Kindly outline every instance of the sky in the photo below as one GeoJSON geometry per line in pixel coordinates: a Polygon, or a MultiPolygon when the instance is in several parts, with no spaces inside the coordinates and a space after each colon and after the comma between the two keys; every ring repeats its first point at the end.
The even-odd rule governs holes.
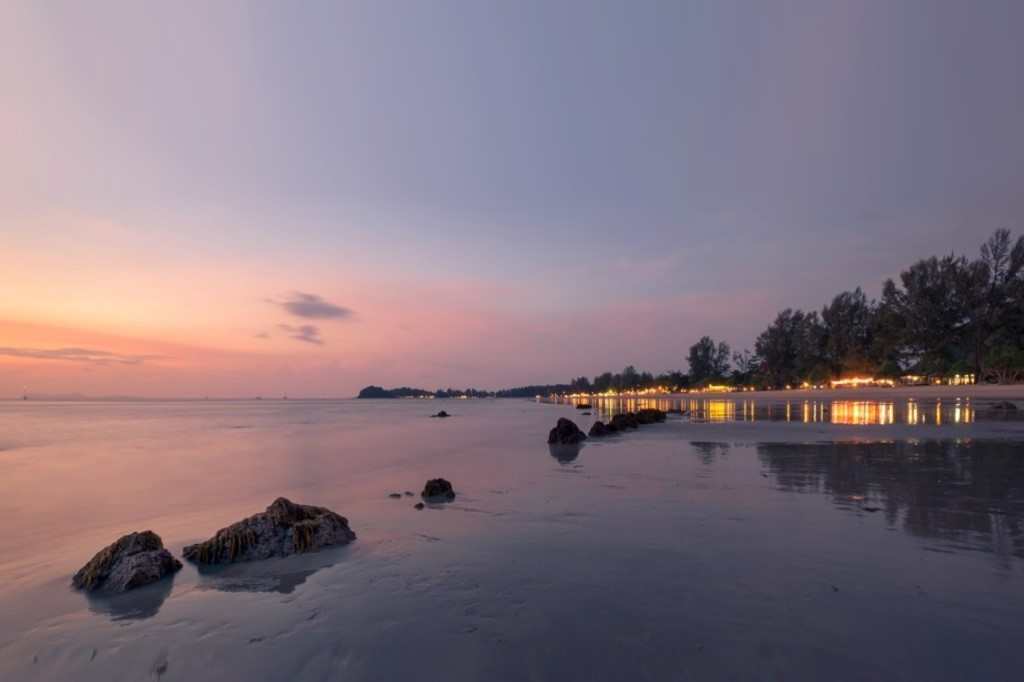
{"type": "Polygon", "coordinates": [[[159,397],[351,396],[366,384],[488,388],[563,381],[632,364],[654,372],[685,367],[686,348],[705,333],[744,349],[783,307],[819,308],[838,292],[858,286],[877,296],[883,281],[920,257],[954,252],[972,255],[995,228],[1024,229],[1024,40],[1024,4],[1016,0],[677,2],[371,0],[367,2],[6,2],[0,3],[0,396],[70,393],[159,397]]]}

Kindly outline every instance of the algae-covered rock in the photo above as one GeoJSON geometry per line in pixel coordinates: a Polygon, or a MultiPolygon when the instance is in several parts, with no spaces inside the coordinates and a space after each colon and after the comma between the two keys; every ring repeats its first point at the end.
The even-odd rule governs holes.
{"type": "Polygon", "coordinates": [[[73,576],[72,583],[75,588],[91,592],[115,594],[155,582],[179,570],[182,564],[165,549],[161,539],[156,533],[146,530],[125,535],[99,552],[73,576]]]}
{"type": "Polygon", "coordinates": [[[249,561],[316,551],[327,546],[347,544],[357,537],[349,527],[347,519],[332,511],[321,507],[297,504],[279,497],[266,510],[220,530],[208,541],[184,547],[183,553],[186,559],[201,564],[219,564],[249,561]]]}

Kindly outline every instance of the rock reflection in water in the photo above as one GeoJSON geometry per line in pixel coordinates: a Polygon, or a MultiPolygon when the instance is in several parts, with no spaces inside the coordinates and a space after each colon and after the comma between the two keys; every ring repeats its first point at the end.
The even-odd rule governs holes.
{"type": "Polygon", "coordinates": [[[790,444],[759,444],[757,453],[782,490],[797,492],[818,492],[831,496],[838,506],[858,511],[879,509],[892,527],[900,526],[911,535],[940,541],[946,549],[990,552],[1006,566],[1012,557],[1024,558],[1024,457],[1019,444],[999,441],[914,441],[910,442],[790,444]]]}
{"type": "Polygon", "coordinates": [[[548,446],[550,455],[556,459],[562,464],[567,464],[572,462],[577,459],[584,445],[581,443],[577,444],[551,444],[548,446]]]}
{"type": "Polygon", "coordinates": [[[342,559],[347,548],[342,547],[319,551],[318,553],[220,566],[198,565],[200,580],[197,589],[229,592],[257,592],[290,594],[307,581],[312,575],[337,563],[342,559]]]}
{"type": "Polygon", "coordinates": [[[174,576],[170,576],[155,583],[120,594],[112,595],[86,594],[90,610],[94,613],[108,617],[113,621],[129,621],[146,619],[155,616],[172,592],[174,581],[174,576]]]}

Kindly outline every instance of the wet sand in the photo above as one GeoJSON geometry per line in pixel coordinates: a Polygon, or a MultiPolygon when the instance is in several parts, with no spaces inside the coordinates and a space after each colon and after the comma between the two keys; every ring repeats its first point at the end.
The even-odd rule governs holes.
{"type": "Polygon", "coordinates": [[[600,415],[525,401],[449,401],[450,420],[429,419],[439,404],[413,401],[282,403],[0,405],[0,680],[389,680],[417,676],[441,660],[448,679],[850,679],[1005,679],[1024,664],[1019,642],[1024,632],[1024,430],[1017,421],[868,425],[773,421],[694,423],[681,417],[569,451],[549,450],[543,437],[560,415],[586,426],[600,415]],[[89,599],[67,587],[71,573],[100,547],[127,530],[154,528],[173,552],[266,505],[277,495],[334,509],[348,517],[360,539],[346,548],[204,572],[188,564],[174,579],[116,599],[89,599]],[[387,498],[440,474],[455,483],[456,501],[415,511],[409,498],[387,498]]]}
{"type": "Polygon", "coordinates": [[[824,389],[802,389],[771,391],[757,391],[723,395],[734,395],[746,398],[770,401],[810,399],[823,400],[904,400],[910,398],[925,400],[954,400],[958,398],[986,401],[997,401],[1002,400],[1021,401],[1020,409],[1024,410],[1024,385],[1000,385],[976,384],[960,386],[898,386],[890,388],[873,387],[824,389]]]}

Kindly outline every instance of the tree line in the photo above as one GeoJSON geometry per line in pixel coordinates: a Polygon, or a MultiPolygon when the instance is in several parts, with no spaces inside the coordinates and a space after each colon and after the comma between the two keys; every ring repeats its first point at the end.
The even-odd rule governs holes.
{"type": "Polygon", "coordinates": [[[883,283],[880,299],[869,299],[860,287],[837,294],[820,311],[786,308],[757,336],[753,349],[733,353],[728,343],[704,336],[688,349],[688,373],[678,370],[656,374],[629,366],[618,372],[605,372],[590,379],[582,375],[565,384],[533,385],[491,392],[474,389],[426,391],[421,389],[366,387],[359,397],[514,397],[577,392],[625,392],[656,388],[676,390],[718,383],[766,388],[822,383],[852,375],[894,379],[907,374],[936,377],[973,373],[977,381],[1011,383],[1024,379],[1024,235],[1014,240],[1009,230],[999,229],[983,243],[975,260],[954,254],[923,259],[883,283]]]}
{"type": "Polygon", "coordinates": [[[753,351],[732,352],[728,343],[705,336],[688,349],[688,373],[677,371],[655,375],[628,367],[617,373],[606,372],[589,380],[582,376],[570,382],[575,391],[638,390],[655,387],[684,388],[726,382],[736,385],[779,388],[808,382],[816,385],[852,375],[894,379],[907,374],[936,377],[973,373],[977,381],[1012,383],[1024,377],[1024,235],[1014,240],[1009,230],[1000,229],[982,244],[977,259],[954,255],[923,259],[883,283],[880,300],[869,299],[860,287],[837,294],[819,311],[784,308],[756,339],[753,351]]]}
{"type": "Polygon", "coordinates": [[[880,300],[869,300],[860,288],[838,294],[820,312],[786,309],[757,337],[750,370],[753,381],[776,387],[806,381],[817,383],[854,374],[894,378],[907,374],[939,377],[972,373],[978,381],[1009,383],[1019,380],[1024,372],[1024,236],[1013,240],[1010,231],[1000,229],[981,245],[979,256],[973,260],[953,254],[920,260],[899,274],[898,278],[884,281],[880,300]]]}

